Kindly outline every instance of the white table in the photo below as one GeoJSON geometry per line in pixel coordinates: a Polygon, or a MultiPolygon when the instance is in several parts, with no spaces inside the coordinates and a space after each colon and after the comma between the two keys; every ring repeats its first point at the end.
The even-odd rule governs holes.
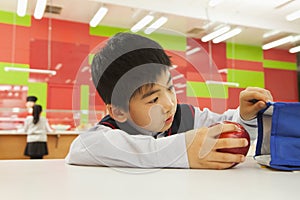
{"type": "Polygon", "coordinates": [[[285,199],[292,200],[300,200],[300,172],[283,172],[262,168],[249,156],[245,162],[232,169],[226,170],[201,170],[179,169],[139,169],[96,167],[74,166],[65,164],[63,160],[4,160],[0,161],[0,199],[5,200],[36,200],[40,199],[47,200],[67,200],[118,199],[161,200],[194,200],[230,200],[257,200],[281,200],[285,199]]]}

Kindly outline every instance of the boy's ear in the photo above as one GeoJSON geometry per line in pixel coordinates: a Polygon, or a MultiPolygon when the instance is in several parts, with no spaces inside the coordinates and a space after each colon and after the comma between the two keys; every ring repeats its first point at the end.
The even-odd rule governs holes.
{"type": "Polygon", "coordinates": [[[127,119],[127,114],[124,110],[114,106],[111,104],[107,104],[106,107],[108,111],[110,116],[115,120],[121,123],[124,123],[127,119]]]}

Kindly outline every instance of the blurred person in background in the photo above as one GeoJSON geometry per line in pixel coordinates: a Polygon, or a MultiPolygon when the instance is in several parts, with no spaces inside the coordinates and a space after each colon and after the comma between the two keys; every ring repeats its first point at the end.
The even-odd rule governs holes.
{"type": "Polygon", "coordinates": [[[27,142],[25,150],[24,155],[28,156],[32,159],[42,159],[44,155],[48,155],[47,138],[47,132],[51,132],[53,131],[50,127],[48,121],[45,117],[41,116],[42,110],[42,106],[37,104],[34,104],[32,108],[32,116],[27,116],[24,123],[24,130],[27,134],[27,142]]]}

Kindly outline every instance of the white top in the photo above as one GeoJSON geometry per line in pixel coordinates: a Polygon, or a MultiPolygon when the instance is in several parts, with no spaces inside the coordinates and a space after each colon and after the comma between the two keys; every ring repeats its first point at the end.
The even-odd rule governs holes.
{"type": "MultiPolygon", "coordinates": [[[[112,129],[109,127],[101,125],[97,125],[93,130],[79,135],[71,144],[69,153],[65,159],[68,164],[84,165],[107,166],[138,167],[141,168],[162,168],[166,167],[177,168],[189,168],[189,164],[186,150],[185,135],[180,133],[166,137],[158,138],[156,139],[148,135],[130,135],[123,131],[118,129],[112,129]]],[[[239,109],[233,110],[229,110],[222,114],[218,114],[211,112],[208,108],[202,111],[198,108],[195,109],[194,129],[206,126],[226,120],[234,121],[242,124],[248,131],[252,139],[255,139],[256,135],[256,128],[252,127],[256,125],[256,120],[248,121],[247,124],[252,126],[247,126],[244,121],[240,118],[239,109]]]]}
{"type": "Polygon", "coordinates": [[[51,129],[47,120],[45,117],[41,116],[37,124],[33,124],[33,116],[30,116],[26,117],[24,125],[24,130],[27,134],[27,142],[46,142],[47,140],[47,132],[52,132],[52,129],[51,129]]]}
{"type": "Polygon", "coordinates": [[[47,159],[37,160],[0,160],[0,189],[1,187],[0,199],[5,200],[95,200],[101,199],[108,200],[158,200],[163,199],[170,200],[282,200],[286,199],[291,200],[299,200],[300,194],[299,188],[300,182],[300,172],[283,172],[260,167],[251,157],[247,157],[246,161],[238,165],[234,168],[225,170],[165,169],[110,168],[108,167],[90,167],[66,165],[63,160],[51,160],[47,159]]]}

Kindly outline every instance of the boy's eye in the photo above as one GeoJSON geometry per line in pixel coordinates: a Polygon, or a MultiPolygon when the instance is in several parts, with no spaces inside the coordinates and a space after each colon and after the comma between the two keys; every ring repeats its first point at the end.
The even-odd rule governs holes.
{"type": "Polygon", "coordinates": [[[158,99],[158,97],[155,98],[148,102],[149,103],[156,103],[158,99]]]}

